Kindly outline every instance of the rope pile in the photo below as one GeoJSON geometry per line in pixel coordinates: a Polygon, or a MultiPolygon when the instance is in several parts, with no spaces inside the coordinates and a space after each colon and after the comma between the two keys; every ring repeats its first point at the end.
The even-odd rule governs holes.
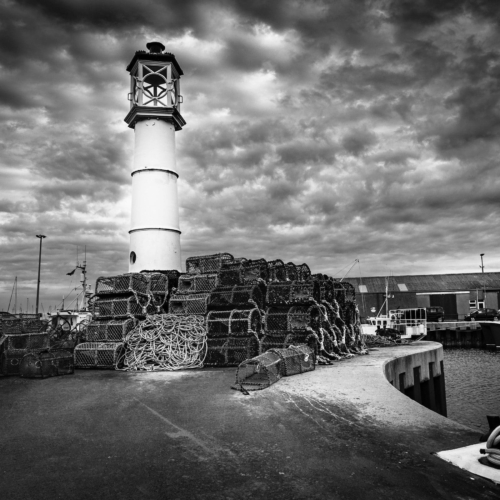
{"type": "Polygon", "coordinates": [[[388,347],[399,346],[403,344],[411,344],[414,342],[410,339],[393,339],[388,337],[377,335],[363,335],[365,343],[368,348],[373,348],[388,347]]]}
{"type": "Polygon", "coordinates": [[[123,362],[125,371],[171,371],[183,369],[202,367],[206,352],[206,337],[207,333],[203,316],[191,315],[180,316],[169,314],[148,316],[145,320],[140,322],[128,335],[126,339],[127,348],[123,358],[117,365],[123,362]]]}

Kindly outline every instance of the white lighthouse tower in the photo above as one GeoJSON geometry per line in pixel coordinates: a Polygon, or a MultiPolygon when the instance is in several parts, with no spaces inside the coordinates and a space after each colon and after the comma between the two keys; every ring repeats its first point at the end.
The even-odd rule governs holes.
{"type": "Polygon", "coordinates": [[[177,191],[177,173],[175,157],[175,131],[181,130],[186,123],[180,113],[180,105],[181,101],[179,81],[183,73],[173,54],[164,52],[165,48],[159,41],[146,44],[149,51],[137,51],[127,68],[131,77],[131,90],[129,97],[131,108],[125,119],[129,127],[135,129],[135,147],[132,174],[132,207],[130,237],[129,272],[139,272],[145,270],[181,270],[181,259],[180,236],[177,191]]]}

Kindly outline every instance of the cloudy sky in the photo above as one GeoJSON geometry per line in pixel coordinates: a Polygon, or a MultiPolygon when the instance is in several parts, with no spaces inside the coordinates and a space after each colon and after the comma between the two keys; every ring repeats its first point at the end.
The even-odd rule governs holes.
{"type": "Polygon", "coordinates": [[[19,281],[18,301],[34,303],[38,260],[38,233],[44,233],[41,300],[46,311],[79,283],[79,275],[66,276],[75,266],[77,248],[86,246],[90,280],[127,271],[133,132],[123,121],[129,109],[127,64],[149,41],[160,40],[177,58],[184,72],[181,84],[187,126],[176,136],[183,257],[225,251],[237,256],[307,262],[313,270],[340,277],[356,258],[361,260],[350,276],[468,272],[478,271],[482,252],[487,272],[500,270],[498,213],[500,208],[500,5],[498,0],[234,0],[0,0],[0,309],[7,308],[15,275],[19,281]]]}

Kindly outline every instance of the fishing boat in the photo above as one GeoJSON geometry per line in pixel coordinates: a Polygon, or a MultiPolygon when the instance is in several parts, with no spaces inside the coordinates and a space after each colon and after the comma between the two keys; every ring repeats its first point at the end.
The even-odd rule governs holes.
{"type": "Polygon", "coordinates": [[[389,298],[393,298],[389,292],[389,278],[385,279],[385,291],[384,302],[377,315],[367,318],[367,323],[361,324],[361,328],[364,335],[378,335],[405,338],[406,339],[419,339],[426,335],[427,331],[426,308],[407,308],[389,309],[389,298]],[[385,314],[381,313],[385,307],[385,314]]]}
{"type": "Polygon", "coordinates": [[[71,290],[67,297],[63,297],[62,304],[62,308],[58,309],[54,312],[48,312],[47,316],[49,323],[49,330],[54,338],[64,338],[70,341],[76,340],[76,336],[81,333],[92,319],[92,315],[88,307],[88,300],[91,295],[90,287],[87,283],[86,257],[86,253],[82,264],[79,263],[78,256],[75,269],[67,274],[71,277],[78,268],[81,272],[81,285],[71,290]],[[71,304],[75,303],[75,307],[71,308],[64,308],[65,301],[70,294],[81,289],[71,304]]]}

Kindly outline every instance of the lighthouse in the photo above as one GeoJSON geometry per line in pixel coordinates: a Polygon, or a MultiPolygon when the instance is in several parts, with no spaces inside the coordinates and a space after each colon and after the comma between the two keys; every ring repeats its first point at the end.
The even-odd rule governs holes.
{"type": "Polygon", "coordinates": [[[177,183],[178,175],[175,156],[175,132],[181,130],[186,123],[180,112],[181,97],[180,92],[180,78],[183,73],[174,55],[165,51],[164,45],[158,42],[147,43],[148,51],[137,51],[127,68],[130,75],[130,110],[125,119],[127,125],[135,131],[135,145],[132,172],[132,201],[129,256],[129,272],[139,272],[145,270],[181,270],[181,255],[177,183]]]}

